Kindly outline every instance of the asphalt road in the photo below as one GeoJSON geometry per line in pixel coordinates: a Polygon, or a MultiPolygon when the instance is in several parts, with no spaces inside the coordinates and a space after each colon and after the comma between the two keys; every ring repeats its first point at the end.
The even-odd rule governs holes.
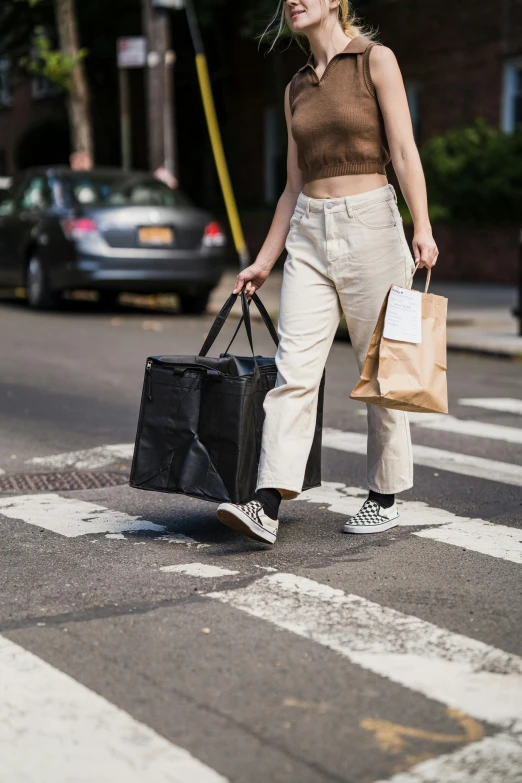
{"type": "MultiPolygon", "coordinates": [[[[197,352],[212,320],[123,307],[109,314],[82,302],[57,313],[31,313],[21,301],[0,301],[0,481],[42,472],[121,472],[121,484],[77,491],[0,492],[2,543],[0,578],[0,730],[2,783],[76,783],[80,781],[289,782],[516,783],[522,780],[522,614],[520,569],[522,558],[522,377],[520,363],[455,354],[449,355],[450,430],[437,418],[411,424],[416,453],[415,487],[402,495],[401,527],[375,536],[342,536],[342,522],[364,499],[365,460],[349,434],[366,432],[362,408],[347,398],[359,374],[349,344],[335,343],[328,362],[324,426],[336,430],[340,447],[323,449],[323,487],[282,505],[280,536],[273,550],[243,538],[218,523],[213,505],[182,497],[136,491],[126,486],[146,356],[197,352]]],[[[272,350],[269,338],[256,323],[256,347],[261,354],[272,350]]]]}

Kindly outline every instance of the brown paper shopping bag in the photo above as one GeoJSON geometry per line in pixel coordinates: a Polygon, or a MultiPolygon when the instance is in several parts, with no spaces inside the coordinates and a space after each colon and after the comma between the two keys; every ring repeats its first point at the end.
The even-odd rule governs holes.
{"type": "Polygon", "coordinates": [[[390,292],[385,297],[359,380],[349,396],[354,399],[384,407],[407,411],[448,413],[447,383],[446,338],[447,298],[427,293],[432,270],[428,270],[425,288],[422,294],[422,342],[414,343],[388,339],[383,336],[383,331],[387,305],[390,292]]]}

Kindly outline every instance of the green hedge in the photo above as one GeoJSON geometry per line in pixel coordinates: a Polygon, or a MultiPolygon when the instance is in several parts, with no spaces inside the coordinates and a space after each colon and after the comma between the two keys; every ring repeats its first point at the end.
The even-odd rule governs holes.
{"type": "MultiPolygon", "coordinates": [[[[430,219],[433,223],[437,221],[483,224],[505,224],[522,223],[522,127],[518,127],[514,133],[508,134],[487,124],[483,119],[479,118],[469,127],[457,128],[427,141],[420,151],[427,184],[430,219]]],[[[412,221],[406,206],[403,202],[401,208],[405,224],[412,221]]]]}

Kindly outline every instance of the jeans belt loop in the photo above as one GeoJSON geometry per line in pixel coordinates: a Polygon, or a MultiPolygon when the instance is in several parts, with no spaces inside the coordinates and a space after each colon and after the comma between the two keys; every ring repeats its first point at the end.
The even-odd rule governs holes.
{"type": "Polygon", "coordinates": [[[309,219],[310,215],[310,197],[307,197],[307,201],[306,214],[307,219],[309,219]]]}
{"type": "Polygon", "coordinates": [[[397,203],[397,195],[394,186],[390,183],[388,183],[390,188],[392,192],[396,203],[397,203]]]}
{"type": "Polygon", "coordinates": [[[353,217],[353,212],[352,208],[349,204],[348,197],[345,197],[345,203],[348,216],[351,218],[353,217]]]}

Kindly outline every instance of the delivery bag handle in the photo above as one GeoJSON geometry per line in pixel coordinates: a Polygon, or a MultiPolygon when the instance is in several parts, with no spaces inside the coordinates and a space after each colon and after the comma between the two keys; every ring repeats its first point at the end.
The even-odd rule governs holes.
{"type": "MultiPolygon", "coordinates": [[[[427,293],[429,287],[431,275],[431,268],[427,268],[427,274],[425,286],[424,293],[427,293]]],[[[410,288],[412,287],[413,279],[414,276],[420,265],[418,261],[413,272],[410,284],[410,288]]]]}
{"type": "MultiPolygon", "coordinates": [[[[237,298],[236,294],[232,293],[228,298],[217,316],[209,331],[202,347],[198,356],[206,356],[219,334],[224,325],[237,298]]],[[[241,299],[243,314],[242,321],[244,321],[248,340],[253,356],[254,352],[250,319],[248,304],[244,289],[241,293],[241,299]]]]}
{"type": "MultiPolygon", "coordinates": [[[[277,332],[269,315],[261,300],[255,292],[250,300],[248,300],[248,306],[253,300],[276,346],[277,348],[279,344],[279,338],[277,332]]],[[[241,327],[244,320],[242,316],[230,341],[224,353],[226,355],[228,354],[229,350],[237,335],[241,327]]]]}
{"type": "MultiPolygon", "coordinates": [[[[229,315],[238,295],[233,293],[229,297],[224,304],[211,327],[198,356],[206,356],[208,352],[217,338],[229,315]]],[[[243,290],[241,294],[243,314],[240,320],[232,338],[225,352],[227,353],[240,328],[244,321],[252,352],[254,353],[252,341],[249,308],[249,303],[243,290]]],[[[266,326],[276,346],[279,342],[277,333],[268,313],[258,296],[255,293],[252,298],[255,303],[266,326]]]]}

